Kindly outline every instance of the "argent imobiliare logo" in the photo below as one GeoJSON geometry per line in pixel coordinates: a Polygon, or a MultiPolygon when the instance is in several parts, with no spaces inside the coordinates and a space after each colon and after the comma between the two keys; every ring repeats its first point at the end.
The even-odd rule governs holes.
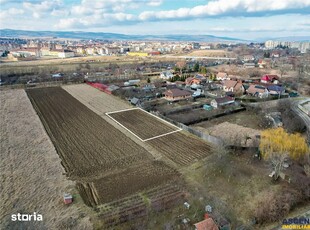
{"type": "Polygon", "coordinates": [[[14,221],[43,221],[43,217],[42,215],[35,212],[32,214],[20,214],[22,213],[12,214],[11,216],[11,220],[14,221]]]}
{"type": "Polygon", "coordinates": [[[299,218],[292,218],[284,219],[282,223],[282,229],[301,229],[303,230],[310,229],[310,218],[306,218],[303,217],[299,218]]]}

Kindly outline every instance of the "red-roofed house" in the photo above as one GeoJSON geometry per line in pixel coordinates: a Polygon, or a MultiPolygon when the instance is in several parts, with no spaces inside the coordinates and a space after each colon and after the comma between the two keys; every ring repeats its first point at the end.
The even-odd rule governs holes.
{"type": "Polygon", "coordinates": [[[276,75],[266,75],[268,74],[264,75],[265,76],[261,77],[261,82],[264,83],[272,83],[277,84],[279,79],[280,78],[276,75]]]}
{"type": "Polygon", "coordinates": [[[194,225],[196,230],[219,230],[218,226],[217,226],[212,218],[207,218],[209,219],[206,219],[195,224],[194,225]]]}

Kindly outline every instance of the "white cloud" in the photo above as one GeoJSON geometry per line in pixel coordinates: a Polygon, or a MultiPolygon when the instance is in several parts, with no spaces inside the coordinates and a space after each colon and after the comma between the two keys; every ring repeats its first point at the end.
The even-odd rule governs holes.
{"type": "MultiPolygon", "coordinates": [[[[154,7],[162,4],[163,0],[82,0],[81,4],[72,6],[68,14],[72,17],[68,18],[62,18],[56,28],[69,29],[88,26],[88,28],[103,27],[122,24],[125,25],[129,24],[154,21],[185,20],[213,17],[226,17],[232,15],[242,17],[242,16],[269,15],[289,13],[298,13],[310,7],[310,0],[238,0],[213,0],[204,5],[200,5],[190,8],[181,8],[173,10],[149,11],[143,11],[137,14],[127,13],[129,9],[144,6],[154,7]]],[[[49,2],[45,1],[40,4],[37,8],[45,9],[49,9],[56,5],[57,0],[49,2]]],[[[57,12],[54,8],[52,15],[57,15],[57,12]]]]}
{"type": "Polygon", "coordinates": [[[241,15],[246,13],[250,14],[251,13],[278,11],[283,10],[298,9],[302,9],[306,7],[310,7],[310,0],[282,0],[280,1],[272,0],[214,0],[209,2],[205,5],[201,5],[191,8],[182,8],[174,10],[164,11],[147,11],[140,13],[139,18],[144,21],[147,20],[154,20],[177,19],[196,18],[200,17],[217,16],[224,15],[232,13],[236,14],[237,12],[241,15]]]}
{"type": "Polygon", "coordinates": [[[58,9],[62,5],[62,1],[60,0],[50,0],[48,1],[42,1],[39,3],[24,2],[23,5],[24,8],[28,10],[32,11],[32,16],[37,19],[42,17],[43,14],[50,13],[58,9]]]}
{"type": "Polygon", "coordinates": [[[0,13],[0,18],[3,19],[4,19],[16,16],[16,15],[20,15],[24,14],[24,10],[15,8],[10,8],[6,10],[2,10],[0,13]]]}
{"type": "Polygon", "coordinates": [[[162,5],[163,1],[164,0],[150,0],[147,4],[147,5],[152,6],[158,6],[162,5]]]}
{"type": "Polygon", "coordinates": [[[69,18],[61,19],[57,25],[54,27],[57,29],[70,29],[74,28],[75,29],[89,27],[99,27],[120,24],[124,22],[128,23],[129,22],[135,22],[137,17],[132,14],[128,14],[120,12],[119,13],[115,13],[111,14],[110,13],[100,14],[96,14],[88,16],[80,17],[81,18],[74,17],[76,18],[69,18]]]}

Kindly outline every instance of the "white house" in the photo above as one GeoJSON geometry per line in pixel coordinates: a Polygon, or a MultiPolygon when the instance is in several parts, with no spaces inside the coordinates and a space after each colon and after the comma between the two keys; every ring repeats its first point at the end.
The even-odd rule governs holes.
{"type": "Polygon", "coordinates": [[[219,107],[227,105],[234,104],[235,102],[234,98],[227,96],[226,97],[218,98],[213,99],[211,102],[211,106],[215,108],[219,108],[219,107]]]}
{"type": "Polygon", "coordinates": [[[73,51],[69,50],[63,50],[63,51],[58,53],[58,57],[61,58],[65,58],[74,57],[75,56],[73,51]]]}
{"type": "Polygon", "coordinates": [[[169,80],[170,79],[173,77],[173,73],[172,75],[171,71],[165,71],[160,73],[160,78],[169,80]]]}
{"type": "Polygon", "coordinates": [[[228,78],[228,74],[224,72],[218,72],[216,76],[216,79],[219,80],[230,80],[230,78],[228,78]]]}

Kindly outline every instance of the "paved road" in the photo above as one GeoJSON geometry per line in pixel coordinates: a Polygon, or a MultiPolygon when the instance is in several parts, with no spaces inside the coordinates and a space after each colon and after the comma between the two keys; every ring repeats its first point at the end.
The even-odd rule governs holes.
{"type": "Polygon", "coordinates": [[[310,117],[299,108],[298,105],[300,105],[306,102],[310,102],[310,98],[305,98],[304,100],[292,101],[293,104],[292,109],[296,114],[297,115],[304,121],[307,127],[308,131],[310,131],[310,117]]]}

